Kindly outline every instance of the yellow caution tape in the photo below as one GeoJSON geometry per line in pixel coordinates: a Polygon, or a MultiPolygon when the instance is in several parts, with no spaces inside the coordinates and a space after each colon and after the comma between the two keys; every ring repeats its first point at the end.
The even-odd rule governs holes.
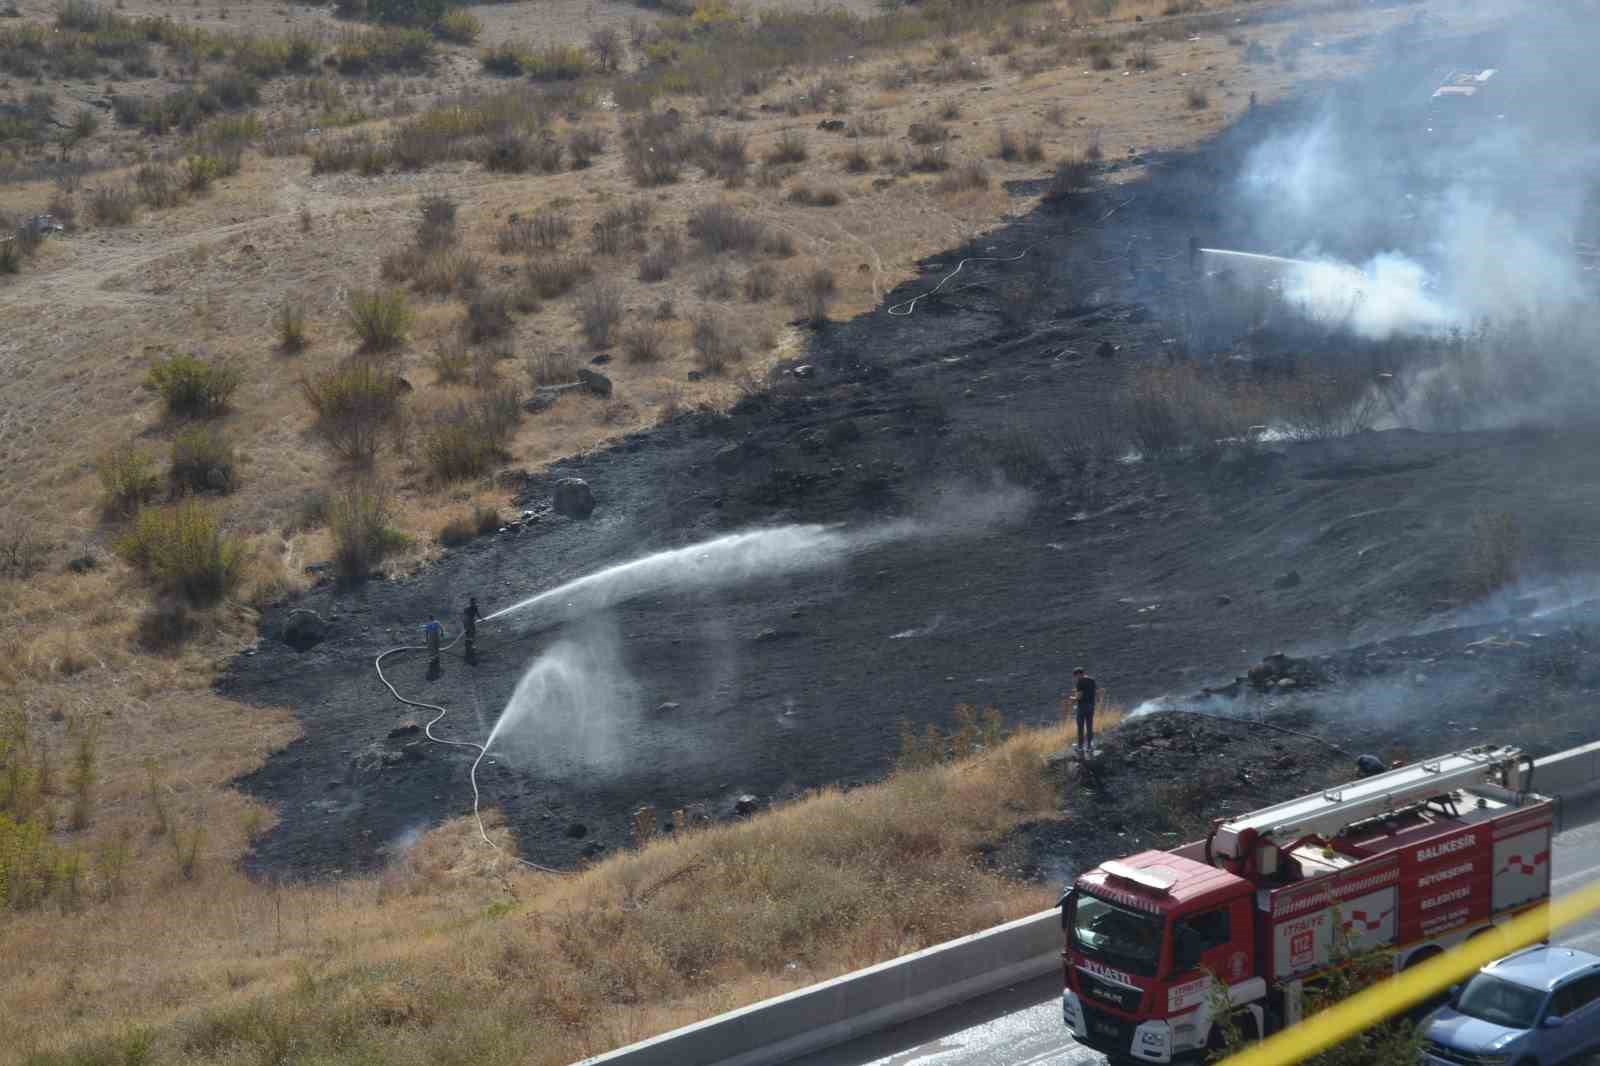
{"type": "Polygon", "coordinates": [[[1600,881],[1523,914],[1486,935],[1477,936],[1447,952],[1381,982],[1225,1060],[1222,1066],[1284,1066],[1304,1060],[1467,979],[1488,962],[1548,937],[1550,933],[1600,908],[1600,881]]]}

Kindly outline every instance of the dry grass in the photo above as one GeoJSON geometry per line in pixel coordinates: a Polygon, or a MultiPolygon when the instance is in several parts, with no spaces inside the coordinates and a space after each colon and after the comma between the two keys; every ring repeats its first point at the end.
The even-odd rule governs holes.
{"type": "Polygon", "coordinates": [[[267,1058],[288,1038],[301,1056],[394,1062],[515,1061],[554,1066],[731,1007],[1036,911],[1052,902],[1041,888],[1007,882],[977,867],[975,845],[996,839],[1022,820],[1053,816],[1055,793],[1042,758],[1066,742],[1064,730],[1030,731],[964,761],[898,773],[883,784],[844,792],[831,789],[739,824],[676,832],[575,875],[551,879],[520,870],[481,845],[461,822],[431,833],[385,875],[316,887],[278,889],[248,881],[217,859],[216,836],[240,837],[251,825],[219,826],[216,812],[196,821],[158,768],[148,798],[131,815],[135,852],[164,848],[170,874],[128,886],[123,906],[64,916],[34,911],[13,917],[7,933],[13,951],[0,959],[0,989],[23,1048],[116,1048],[140,1030],[155,1062],[177,1055],[199,1062],[267,1058]],[[206,827],[186,880],[168,844],[143,842],[157,821],[206,827]],[[72,994],[62,997],[57,973],[73,972],[72,994]],[[95,1004],[87,1018],[74,1003],[95,1004]]]}

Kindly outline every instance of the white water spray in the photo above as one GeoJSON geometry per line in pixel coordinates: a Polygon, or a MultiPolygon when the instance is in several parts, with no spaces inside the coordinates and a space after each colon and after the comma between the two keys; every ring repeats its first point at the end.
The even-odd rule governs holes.
{"type": "Polygon", "coordinates": [[[1413,260],[1394,252],[1376,256],[1363,268],[1333,260],[1299,259],[1222,249],[1203,248],[1201,253],[1251,284],[1275,286],[1284,303],[1314,322],[1346,328],[1367,339],[1381,339],[1397,334],[1436,334],[1461,324],[1461,318],[1433,294],[1427,272],[1413,260]]]}
{"type": "Polygon", "coordinates": [[[558,607],[571,614],[587,613],[640,595],[672,588],[707,588],[724,586],[757,577],[814,568],[841,558],[850,548],[869,542],[870,534],[846,534],[836,527],[817,525],[796,525],[733,534],[686,547],[664,551],[603,569],[487,615],[485,622],[536,609],[558,607]]]}

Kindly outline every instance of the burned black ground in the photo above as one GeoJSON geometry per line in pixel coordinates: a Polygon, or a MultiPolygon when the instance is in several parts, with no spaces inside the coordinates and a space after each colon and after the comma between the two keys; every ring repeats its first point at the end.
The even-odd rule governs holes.
{"type": "MultiPolygon", "coordinates": [[[[893,765],[899,720],[946,723],[955,704],[993,704],[1023,723],[1053,719],[1073,665],[1087,664],[1122,705],[1226,682],[1240,665],[1275,651],[1323,652],[1410,634],[1457,625],[1468,603],[1459,574],[1473,516],[1492,510],[1518,516],[1526,588],[1483,609],[1499,616],[1582,596],[1544,576],[1580,573],[1600,489],[1592,432],[1554,429],[1432,435],[1397,430],[1317,443],[1227,449],[1188,462],[1077,462],[1072,444],[1076,415],[1108,406],[1134,366],[1192,356],[1184,323],[1195,298],[1185,260],[1190,236],[1217,243],[1246,230],[1215,198],[1247,144],[1314,101],[1262,110],[1213,144],[1181,157],[1118,161],[1146,175],[1046,210],[931,263],[886,306],[928,290],[964,257],[1026,255],[1012,264],[978,264],[906,317],[876,311],[818,332],[805,365],[726,414],[697,413],[517,482],[518,502],[537,508],[562,476],[588,479],[599,505],[587,521],[553,518],[454,551],[411,580],[320,590],[266,612],[259,645],[236,661],[219,687],[237,699],[294,708],[306,734],[240,783],[281,815],[248,860],[256,870],[309,876],[376,865],[428,825],[470,810],[469,753],[390,731],[411,717],[376,680],[373,656],[413,639],[429,612],[452,615],[473,592],[488,612],[617,562],[750,527],[805,521],[857,528],[908,517],[934,528],[959,515],[964,532],[888,541],[817,572],[759,580],[734,589],[643,596],[575,625],[526,632],[486,625],[477,666],[452,655],[433,682],[419,657],[396,657],[389,674],[404,692],[450,708],[441,735],[483,740],[530,660],[560,639],[612,642],[635,688],[611,759],[600,769],[521,737],[534,754],[513,762],[491,752],[479,777],[486,805],[501,808],[525,855],[561,866],[628,841],[628,812],[646,801],[666,810],[694,802],[727,816],[741,793],[775,801],[823,783],[872,779],[893,765]],[[327,640],[301,653],[279,639],[291,607],[312,608],[331,621],[327,640]],[[977,524],[1006,486],[1026,491],[1026,509],[977,524]]],[[[1461,740],[1444,723],[1481,721],[1482,736],[1517,731],[1504,707],[1578,727],[1591,645],[1585,630],[1563,644],[1566,663],[1533,697],[1521,671],[1473,671],[1464,686],[1431,662],[1384,719],[1341,708],[1298,711],[1341,745],[1436,750],[1461,740]]],[[[1209,789],[1238,770],[1227,726],[1186,727],[1183,787],[1209,789]]],[[[1303,776],[1270,769],[1237,794],[1238,802],[1296,790],[1327,767],[1306,755],[1303,776]]],[[[1150,798],[1157,775],[1134,769],[1104,787],[1151,812],[1171,805],[1150,798]]],[[[1130,807],[1122,831],[1158,839],[1130,807]]],[[[1025,856],[1003,862],[1049,877],[1057,871],[1025,856]]]]}

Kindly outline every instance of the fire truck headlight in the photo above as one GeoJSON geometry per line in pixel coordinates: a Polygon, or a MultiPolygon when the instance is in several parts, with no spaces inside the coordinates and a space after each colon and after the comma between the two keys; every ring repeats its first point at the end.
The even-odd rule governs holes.
{"type": "Polygon", "coordinates": [[[1075,1036],[1087,1036],[1087,1031],[1081,1005],[1075,993],[1070,989],[1066,989],[1063,994],[1062,1006],[1064,1023],[1071,1033],[1075,1036]]]}
{"type": "Polygon", "coordinates": [[[1141,1023],[1135,1030],[1131,1052],[1134,1057],[1147,1061],[1158,1062],[1170,1062],[1172,1048],[1172,1039],[1171,1028],[1166,1020],[1158,1020],[1141,1023]]]}

